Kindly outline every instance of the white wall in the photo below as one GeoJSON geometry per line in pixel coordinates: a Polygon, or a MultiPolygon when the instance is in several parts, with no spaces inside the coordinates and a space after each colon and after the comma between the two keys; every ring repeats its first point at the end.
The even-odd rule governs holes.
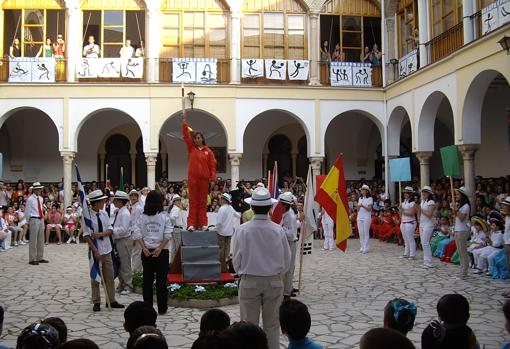
{"type": "Polygon", "coordinates": [[[487,177],[492,177],[505,176],[510,174],[510,141],[508,131],[509,125],[505,108],[510,108],[510,88],[507,84],[506,86],[490,87],[487,92],[482,111],[482,142],[479,149],[476,153],[475,158],[476,175],[487,177]]]}
{"type": "Polygon", "coordinates": [[[0,178],[13,182],[19,179],[23,179],[29,182],[35,181],[48,182],[59,182],[63,175],[63,170],[62,159],[59,152],[58,145],[58,135],[57,130],[50,118],[49,118],[41,112],[33,109],[18,111],[6,120],[0,130],[0,151],[3,155],[3,173],[0,178]],[[11,165],[22,165],[22,171],[11,172],[11,165]]]}

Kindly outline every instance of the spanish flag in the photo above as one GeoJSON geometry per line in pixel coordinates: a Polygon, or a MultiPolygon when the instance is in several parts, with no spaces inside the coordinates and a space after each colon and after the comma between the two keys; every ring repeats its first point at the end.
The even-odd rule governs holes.
{"type": "Polygon", "coordinates": [[[345,179],[343,167],[343,154],[340,154],[321,185],[315,197],[315,201],[319,203],[336,223],[336,244],[338,248],[345,252],[347,245],[347,240],[351,235],[352,232],[348,212],[348,205],[345,179]]]}

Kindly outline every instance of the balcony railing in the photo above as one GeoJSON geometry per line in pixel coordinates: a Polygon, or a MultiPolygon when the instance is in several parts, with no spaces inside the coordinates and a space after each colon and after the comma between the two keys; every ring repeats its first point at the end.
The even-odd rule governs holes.
{"type": "MultiPolygon", "coordinates": [[[[326,61],[321,61],[319,69],[319,78],[321,85],[327,86],[331,84],[330,77],[330,63],[326,61]]],[[[371,77],[372,81],[372,87],[383,87],[382,78],[382,65],[371,65],[372,71],[371,77]]]]}
{"type": "Polygon", "coordinates": [[[461,22],[446,31],[435,37],[425,44],[427,51],[429,55],[429,63],[431,64],[436,62],[449,55],[462,47],[464,43],[463,32],[463,23],[461,22]]]}

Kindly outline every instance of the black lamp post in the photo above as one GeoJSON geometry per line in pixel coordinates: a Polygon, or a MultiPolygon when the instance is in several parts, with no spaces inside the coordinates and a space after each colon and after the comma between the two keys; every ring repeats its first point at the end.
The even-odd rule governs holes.
{"type": "Polygon", "coordinates": [[[508,36],[504,36],[503,38],[498,41],[498,42],[503,49],[504,50],[506,50],[507,54],[510,54],[510,37],[508,36]]]}
{"type": "Polygon", "coordinates": [[[194,101],[195,97],[195,93],[191,91],[187,93],[187,95],[191,105],[191,109],[193,110],[194,101]]]}

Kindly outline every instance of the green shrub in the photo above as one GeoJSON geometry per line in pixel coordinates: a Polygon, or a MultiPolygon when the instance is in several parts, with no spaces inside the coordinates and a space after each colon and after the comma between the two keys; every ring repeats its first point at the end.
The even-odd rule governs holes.
{"type": "Polygon", "coordinates": [[[202,285],[205,289],[205,291],[199,292],[195,292],[196,285],[186,284],[181,285],[180,289],[172,291],[169,286],[168,294],[170,299],[185,300],[195,299],[204,300],[218,300],[224,298],[232,298],[237,297],[238,293],[238,288],[232,288],[224,287],[224,283],[219,284],[210,284],[202,285]]]}

